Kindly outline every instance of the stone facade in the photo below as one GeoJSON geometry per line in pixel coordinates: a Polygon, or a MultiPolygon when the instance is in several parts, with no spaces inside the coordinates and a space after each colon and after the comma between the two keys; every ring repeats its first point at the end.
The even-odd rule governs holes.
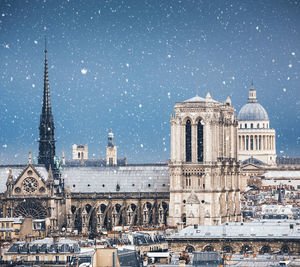
{"type": "Polygon", "coordinates": [[[106,165],[109,166],[116,166],[117,164],[117,147],[114,143],[114,135],[112,131],[110,129],[110,132],[108,134],[108,144],[106,150],[106,165]]]}
{"type": "Polygon", "coordinates": [[[167,214],[168,210],[168,194],[142,193],[116,193],[94,194],[71,194],[67,190],[66,198],[67,230],[70,231],[76,230],[83,233],[99,232],[105,229],[111,229],[115,226],[143,226],[150,227],[154,225],[166,225],[167,214]]]}
{"type": "Polygon", "coordinates": [[[78,145],[74,144],[72,147],[72,159],[74,160],[78,159],[76,160],[87,160],[88,158],[88,145],[78,145]]]}
{"type": "Polygon", "coordinates": [[[256,91],[252,85],[249,92],[248,104],[244,105],[240,111],[238,115],[239,124],[238,131],[238,159],[243,162],[249,159],[255,159],[265,164],[273,166],[276,165],[276,143],[275,145],[276,135],[275,130],[270,128],[269,118],[267,113],[261,105],[257,103],[256,91]]]}
{"type": "Polygon", "coordinates": [[[184,102],[176,103],[174,109],[176,114],[171,117],[171,158],[169,162],[170,176],[170,208],[168,224],[174,226],[179,223],[188,224],[213,225],[228,221],[241,221],[239,180],[240,176],[240,166],[237,160],[237,121],[234,114],[234,110],[228,97],[225,103],[220,103],[212,99],[209,92],[205,99],[197,96],[184,102]]]}
{"type": "Polygon", "coordinates": [[[184,251],[188,252],[197,251],[214,251],[230,253],[235,254],[244,254],[248,253],[261,254],[270,254],[274,253],[295,255],[300,253],[300,246],[298,240],[292,240],[288,238],[284,239],[265,239],[267,238],[257,239],[245,238],[233,239],[225,238],[213,239],[209,238],[199,240],[191,239],[186,238],[181,240],[169,240],[169,250],[175,253],[179,253],[184,251]]]}
{"type": "Polygon", "coordinates": [[[64,212],[63,214],[58,212],[65,209],[64,201],[62,194],[56,192],[54,181],[51,170],[48,172],[44,168],[38,167],[48,174],[48,177],[46,181],[44,178],[33,165],[28,164],[17,177],[13,177],[12,170],[10,167],[6,184],[7,190],[1,197],[1,209],[2,217],[25,217],[30,216],[36,219],[43,219],[48,218],[48,231],[54,231],[60,229],[64,222],[65,218],[64,212]]]}

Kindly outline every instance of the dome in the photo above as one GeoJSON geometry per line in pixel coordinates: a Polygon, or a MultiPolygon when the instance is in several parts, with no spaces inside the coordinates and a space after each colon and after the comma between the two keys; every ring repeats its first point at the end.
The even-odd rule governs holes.
{"type": "Polygon", "coordinates": [[[248,103],[242,107],[238,115],[238,120],[241,121],[267,121],[269,120],[268,115],[266,111],[263,107],[263,106],[258,103],[248,103]]]}

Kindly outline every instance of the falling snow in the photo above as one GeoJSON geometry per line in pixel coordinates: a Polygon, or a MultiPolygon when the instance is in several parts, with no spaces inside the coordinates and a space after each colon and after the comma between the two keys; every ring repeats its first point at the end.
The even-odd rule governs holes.
{"type": "Polygon", "coordinates": [[[81,68],[81,72],[83,75],[87,74],[87,69],[83,68],[82,70],[81,68]]]}
{"type": "Polygon", "coordinates": [[[129,162],[167,162],[170,156],[170,119],[175,103],[192,97],[197,94],[203,98],[209,90],[214,100],[224,101],[229,94],[237,113],[247,101],[248,93],[252,80],[257,91],[258,102],[267,110],[271,125],[278,132],[277,149],[281,155],[300,155],[299,133],[300,117],[299,91],[300,63],[299,54],[300,6],[298,1],[209,1],[171,1],[141,1],[133,6],[125,1],[104,1],[90,0],[88,5],[82,1],[61,1],[59,5],[52,1],[23,1],[21,9],[17,1],[7,0],[1,5],[0,22],[0,85],[0,127],[5,130],[0,136],[0,163],[8,163],[26,161],[27,151],[37,154],[38,127],[41,109],[43,84],[44,37],[47,36],[47,55],[52,109],[55,123],[55,135],[57,139],[57,152],[60,156],[63,149],[70,158],[72,144],[88,144],[91,157],[104,157],[108,129],[113,130],[120,157],[126,156],[129,162]]]}

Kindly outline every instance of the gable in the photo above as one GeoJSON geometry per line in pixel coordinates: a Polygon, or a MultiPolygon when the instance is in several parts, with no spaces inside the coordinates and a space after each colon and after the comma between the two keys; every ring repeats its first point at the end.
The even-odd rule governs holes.
{"type": "Polygon", "coordinates": [[[245,165],[242,167],[242,170],[262,170],[262,168],[256,165],[250,163],[245,165]]]}
{"type": "Polygon", "coordinates": [[[30,164],[29,164],[18,177],[14,183],[12,195],[17,196],[27,197],[36,196],[46,195],[49,193],[48,192],[45,181],[34,167],[30,164]]]}

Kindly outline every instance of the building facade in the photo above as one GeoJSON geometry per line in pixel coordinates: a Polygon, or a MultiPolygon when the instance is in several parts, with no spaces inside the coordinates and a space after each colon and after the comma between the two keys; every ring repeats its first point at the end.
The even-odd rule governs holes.
{"type": "Polygon", "coordinates": [[[234,109],[229,98],[223,104],[212,99],[209,92],[205,98],[196,96],[183,102],[176,103],[174,108],[175,114],[171,118],[171,158],[169,162],[170,176],[170,209],[168,221],[168,225],[175,225],[179,223],[187,224],[214,225],[229,221],[241,221],[239,181],[240,173],[240,166],[237,160],[237,127],[238,123],[235,117],[234,109]]]}
{"type": "Polygon", "coordinates": [[[273,166],[276,165],[276,145],[275,141],[276,139],[275,130],[270,128],[270,124],[268,115],[266,111],[263,106],[258,103],[256,95],[256,91],[252,83],[252,85],[249,91],[248,103],[242,107],[238,115],[239,126],[238,129],[238,159],[245,163],[264,164],[273,166]]]}
{"type": "Polygon", "coordinates": [[[198,225],[190,226],[167,238],[170,250],[176,253],[184,251],[188,252],[199,251],[214,251],[232,254],[246,254],[250,253],[259,254],[282,254],[299,255],[300,251],[300,236],[299,232],[300,228],[298,222],[294,220],[263,220],[258,221],[239,223],[227,223],[216,226],[206,226],[198,227],[198,225]]]}

